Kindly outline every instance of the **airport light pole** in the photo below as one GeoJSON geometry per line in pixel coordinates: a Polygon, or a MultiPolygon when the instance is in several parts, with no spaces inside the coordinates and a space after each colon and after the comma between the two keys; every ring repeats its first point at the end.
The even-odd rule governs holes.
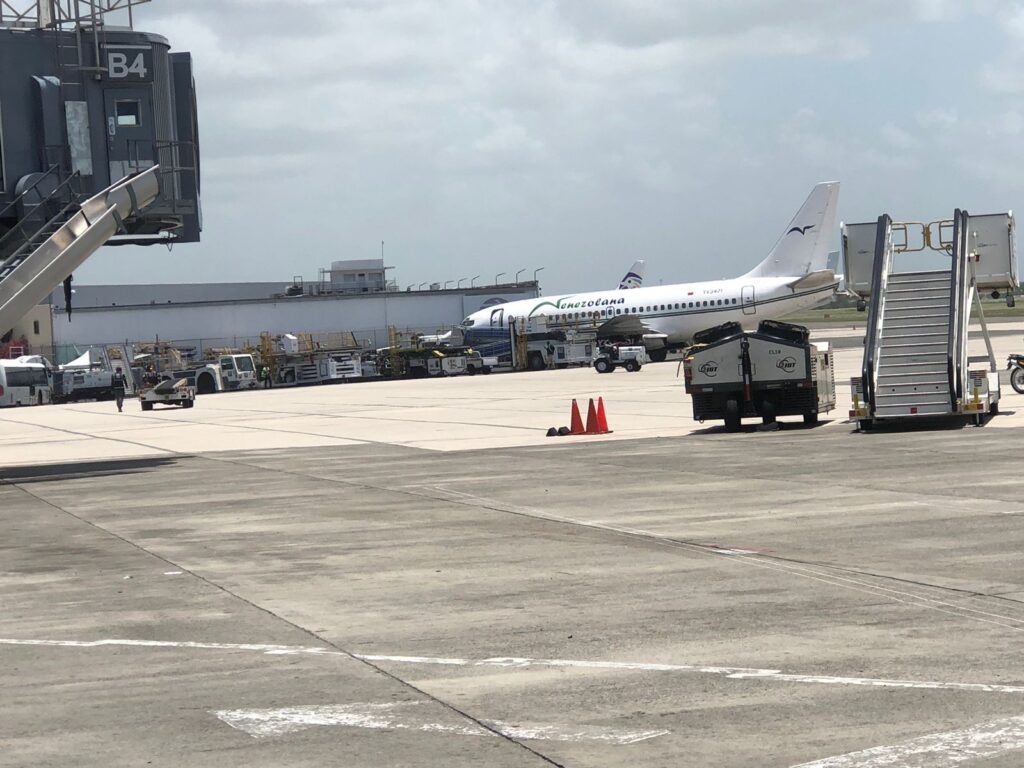
{"type": "Polygon", "coordinates": [[[533,274],[533,278],[534,282],[538,287],[538,291],[539,293],[538,273],[546,268],[542,266],[542,267],[535,269],[533,274]]]}
{"type": "Polygon", "coordinates": [[[417,286],[417,290],[422,290],[422,288],[423,286],[428,284],[429,281],[426,281],[421,283],[417,286]]]}
{"type": "Polygon", "coordinates": [[[475,280],[480,278],[481,276],[482,275],[478,275],[471,278],[471,283],[470,288],[475,287],[475,280]]]}
{"type": "Polygon", "coordinates": [[[495,285],[499,285],[499,281],[498,283],[500,277],[507,274],[507,273],[503,272],[496,274],[495,281],[495,285]]]}
{"type": "Polygon", "coordinates": [[[457,281],[456,288],[461,288],[461,283],[469,278],[463,277],[465,278],[461,278],[457,281]]]}
{"type": "Polygon", "coordinates": [[[443,289],[447,291],[449,284],[455,282],[454,280],[446,280],[444,284],[443,289]]]}
{"type": "Polygon", "coordinates": [[[519,283],[519,275],[527,269],[523,268],[515,273],[515,281],[518,286],[519,283]]]}

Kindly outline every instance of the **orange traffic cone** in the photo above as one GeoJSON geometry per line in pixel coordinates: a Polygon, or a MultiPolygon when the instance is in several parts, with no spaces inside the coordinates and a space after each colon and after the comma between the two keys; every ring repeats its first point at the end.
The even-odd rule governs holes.
{"type": "Polygon", "coordinates": [[[586,434],[599,434],[601,433],[594,401],[591,397],[589,401],[587,423],[586,430],[586,434]]]}
{"type": "Polygon", "coordinates": [[[585,433],[579,408],[576,400],[572,400],[571,412],[570,434],[575,435],[579,435],[585,433]]]}
{"type": "Polygon", "coordinates": [[[605,409],[603,401],[603,397],[599,397],[597,410],[598,428],[602,434],[610,433],[611,431],[608,426],[605,409]]]}

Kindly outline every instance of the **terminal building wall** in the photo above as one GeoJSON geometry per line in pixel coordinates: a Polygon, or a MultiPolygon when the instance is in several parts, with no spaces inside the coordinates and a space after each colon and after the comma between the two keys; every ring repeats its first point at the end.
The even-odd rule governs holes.
{"type": "Polygon", "coordinates": [[[536,285],[515,287],[437,292],[402,292],[365,296],[341,296],[278,298],[251,300],[75,308],[69,322],[60,304],[53,304],[54,356],[59,363],[69,359],[75,350],[101,344],[160,340],[179,342],[184,346],[206,349],[211,347],[257,345],[261,333],[317,333],[351,331],[360,343],[377,349],[388,344],[387,326],[429,333],[455,326],[466,316],[485,306],[538,296],[536,285]]]}

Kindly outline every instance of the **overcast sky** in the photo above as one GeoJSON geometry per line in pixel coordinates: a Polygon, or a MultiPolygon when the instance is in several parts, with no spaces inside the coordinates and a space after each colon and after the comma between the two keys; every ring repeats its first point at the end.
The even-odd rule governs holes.
{"type": "Polygon", "coordinates": [[[648,285],[742,274],[762,258],[816,181],[840,179],[840,219],[863,222],[889,211],[897,220],[948,217],[957,205],[978,213],[1002,211],[1024,204],[1024,2],[933,0],[826,2],[819,0],[574,0],[155,0],[137,13],[136,27],[168,36],[173,49],[193,52],[199,97],[204,223],[203,242],[173,249],[104,249],[75,275],[81,283],[248,281],[311,279],[334,259],[375,258],[382,250],[400,286],[482,275],[477,284],[524,269],[524,280],[538,267],[545,294],[614,286],[633,259],[646,258],[648,285]]]}

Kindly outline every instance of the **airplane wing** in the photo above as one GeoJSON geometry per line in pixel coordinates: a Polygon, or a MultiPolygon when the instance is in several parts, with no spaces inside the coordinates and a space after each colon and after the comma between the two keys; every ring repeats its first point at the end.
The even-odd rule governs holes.
{"type": "Polygon", "coordinates": [[[653,331],[650,327],[644,323],[639,315],[630,314],[628,315],[622,315],[611,318],[597,328],[599,336],[640,336],[653,331]]]}

